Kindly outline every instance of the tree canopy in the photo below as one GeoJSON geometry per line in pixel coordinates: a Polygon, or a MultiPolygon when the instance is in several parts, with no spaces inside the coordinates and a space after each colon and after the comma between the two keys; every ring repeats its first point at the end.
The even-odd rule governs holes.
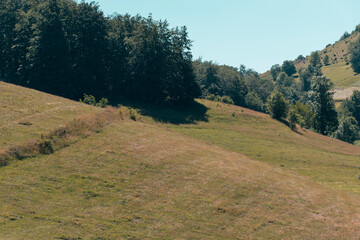
{"type": "Polygon", "coordinates": [[[105,96],[110,97],[125,96],[139,100],[163,104],[178,104],[190,101],[196,97],[200,96],[200,89],[196,83],[192,64],[191,43],[189,39],[186,27],[178,28],[170,28],[167,21],[156,21],[151,16],[147,17],[124,15],[114,15],[106,18],[97,4],[93,2],[89,3],[82,1],[78,3],[72,0],[15,0],[4,0],[0,5],[0,62],[0,77],[6,81],[75,99],[79,99],[85,93],[100,97],[105,96]]]}
{"type": "Polygon", "coordinates": [[[282,67],[282,71],[283,71],[289,76],[291,76],[296,73],[296,69],[293,61],[285,60],[283,63],[282,67]]]}
{"type": "Polygon", "coordinates": [[[357,39],[357,40],[349,45],[350,61],[352,67],[355,73],[359,74],[360,72],[360,38],[357,39]]]}

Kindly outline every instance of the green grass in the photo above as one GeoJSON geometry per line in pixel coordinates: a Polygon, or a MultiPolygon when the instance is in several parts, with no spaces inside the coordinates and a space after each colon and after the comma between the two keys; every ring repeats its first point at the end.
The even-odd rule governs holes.
{"type": "Polygon", "coordinates": [[[44,133],[54,128],[58,127],[62,124],[67,121],[73,120],[76,116],[91,112],[101,111],[100,109],[91,106],[76,102],[63,98],[6,83],[0,81],[0,109],[1,113],[0,122],[0,148],[39,137],[41,133],[44,133]]]}
{"type": "Polygon", "coordinates": [[[268,115],[262,114],[251,114],[255,112],[247,109],[237,108],[223,104],[216,104],[208,101],[204,101],[205,105],[210,108],[209,113],[209,122],[202,122],[192,125],[168,126],[173,130],[232,151],[244,154],[252,159],[258,160],[285,169],[296,172],[301,175],[309,177],[316,181],[330,185],[343,190],[360,193],[358,176],[360,171],[356,166],[360,166],[359,158],[360,148],[326,137],[307,131],[301,130],[298,132],[293,132],[283,123],[270,119],[268,115]],[[236,112],[236,117],[232,117],[232,112],[236,112]]]}
{"type": "MultiPolygon", "coordinates": [[[[283,123],[273,120],[267,115],[242,108],[215,102],[200,100],[188,108],[172,109],[147,105],[131,104],[136,109],[136,121],[131,120],[129,112],[123,108],[121,112],[122,119],[107,126],[100,132],[95,133],[50,155],[36,157],[14,162],[0,169],[0,239],[312,239],[354,239],[360,234],[358,217],[360,213],[358,169],[360,148],[304,130],[292,131],[283,123]]],[[[38,109],[39,113],[50,119],[53,112],[59,114],[55,125],[67,123],[67,115],[41,108],[44,100],[35,101],[37,96],[41,99],[44,95],[37,92],[32,104],[26,107],[38,109]]],[[[67,103],[86,108],[78,111],[91,112],[94,108],[69,101],[67,103]]],[[[24,111],[13,118],[17,121],[29,113],[24,106],[24,111]]],[[[24,88],[24,95],[13,101],[14,105],[27,95],[24,88]]],[[[51,124],[42,130],[38,128],[38,132],[53,128],[51,124]]],[[[21,143],[24,139],[20,137],[12,141],[21,143]]],[[[31,122],[41,124],[40,120],[32,118],[31,122]]],[[[26,133],[20,133],[27,138],[32,137],[26,133]]]]}
{"type": "Polygon", "coordinates": [[[1,169],[0,185],[1,199],[0,214],[1,238],[10,239],[197,239],[235,239],[244,236],[248,239],[308,239],[314,236],[325,239],[337,239],[353,236],[357,230],[348,222],[355,217],[358,202],[349,195],[318,184],[300,176],[251,160],[243,155],[227,151],[200,141],[174,133],[155,125],[142,122],[123,121],[108,127],[104,132],[92,136],[50,156],[30,159],[1,169]]]}
{"type": "Polygon", "coordinates": [[[360,86],[360,75],[354,74],[354,72],[351,67],[351,65],[346,65],[346,63],[344,62],[341,62],[327,66],[323,66],[322,69],[324,75],[329,78],[334,82],[335,86],[347,87],[354,86],[360,86]]]}

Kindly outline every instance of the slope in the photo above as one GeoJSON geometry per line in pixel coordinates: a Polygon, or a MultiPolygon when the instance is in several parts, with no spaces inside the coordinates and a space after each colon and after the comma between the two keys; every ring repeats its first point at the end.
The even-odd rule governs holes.
{"type": "MultiPolygon", "coordinates": [[[[128,109],[124,107],[117,111],[122,117],[85,138],[76,141],[50,155],[45,155],[12,162],[8,166],[0,168],[0,239],[290,239],[356,239],[359,234],[359,203],[358,156],[360,151],[358,147],[300,129],[296,132],[291,131],[285,124],[272,119],[267,115],[236,106],[203,100],[200,100],[191,107],[174,109],[137,104],[138,111],[132,121],[128,109]]],[[[12,144],[21,143],[66,123],[82,113],[99,113],[100,109],[24,88],[0,82],[3,110],[0,121],[13,137],[6,140],[12,144]],[[18,121],[29,121],[33,125],[25,125],[33,130],[24,131],[18,128],[18,121]]]]}
{"type": "Polygon", "coordinates": [[[99,109],[91,106],[76,102],[60,97],[55,96],[34,90],[6,83],[0,81],[0,148],[31,139],[39,137],[41,133],[45,133],[51,129],[55,128],[65,122],[75,118],[75,116],[81,115],[86,113],[99,111],[99,109]]]}
{"type": "MultiPolygon", "coordinates": [[[[352,91],[356,89],[360,89],[360,74],[355,74],[349,63],[350,55],[348,51],[348,47],[350,43],[355,41],[359,36],[359,32],[354,32],[347,38],[338,41],[333,44],[328,44],[323,50],[319,51],[321,62],[327,54],[329,57],[329,65],[325,66],[321,68],[324,75],[329,78],[334,82],[335,86],[335,94],[334,98],[339,100],[344,99],[352,94],[352,91]]],[[[296,61],[295,66],[298,70],[302,68],[306,68],[308,66],[310,58],[308,55],[305,59],[296,61]]],[[[272,79],[271,75],[269,70],[261,75],[262,78],[267,79],[272,79]]]]}
{"type": "Polygon", "coordinates": [[[162,127],[150,123],[125,120],[110,126],[104,131],[79,142],[50,156],[30,159],[1,169],[0,188],[1,196],[0,214],[1,238],[8,239],[263,239],[351,239],[359,235],[359,202],[355,196],[317,183],[309,179],[251,159],[241,154],[232,152],[201,141],[172,132],[162,127]]]}
{"type": "Polygon", "coordinates": [[[207,113],[209,116],[209,122],[199,122],[195,124],[183,124],[177,125],[167,124],[168,128],[187,135],[218,146],[228,150],[244,154],[253,159],[267,163],[275,167],[279,167],[309,177],[315,181],[321,182],[333,187],[352,192],[360,193],[358,176],[360,172],[358,168],[359,164],[359,160],[360,148],[356,146],[303,129],[299,129],[295,132],[291,130],[286,124],[272,119],[266,114],[235,106],[202,100],[200,101],[209,109],[207,113]]]}

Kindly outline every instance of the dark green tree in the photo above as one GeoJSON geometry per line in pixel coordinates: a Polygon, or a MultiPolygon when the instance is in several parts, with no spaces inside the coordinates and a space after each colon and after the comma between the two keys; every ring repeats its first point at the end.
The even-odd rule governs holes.
{"type": "Polygon", "coordinates": [[[329,65],[329,56],[327,55],[325,55],[323,60],[323,64],[326,66],[329,65]]]}
{"type": "Polygon", "coordinates": [[[272,66],[270,70],[273,80],[276,81],[276,80],[278,76],[281,71],[281,66],[278,64],[276,64],[272,66]]]}
{"type": "Polygon", "coordinates": [[[31,67],[29,69],[29,78],[30,86],[40,90],[60,95],[66,96],[66,92],[71,86],[69,82],[70,78],[70,70],[68,54],[69,53],[62,23],[60,17],[60,11],[58,3],[58,0],[50,0],[37,6],[36,11],[32,12],[34,15],[35,23],[33,26],[34,30],[29,49],[29,63],[31,67]]]}
{"type": "Polygon", "coordinates": [[[359,124],[360,122],[360,91],[358,90],[354,90],[352,96],[350,97],[351,101],[351,106],[350,111],[351,111],[353,116],[359,124]]]}
{"type": "Polygon", "coordinates": [[[299,122],[299,118],[300,118],[298,114],[295,109],[291,108],[290,109],[288,113],[288,119],[291,130],[295,130],[296,128],[296,124],[300,123],[299,122]]]}
{"type": "Polygon", "coordinates": [[[349,45],[350,61],[352,67],[355,73],[359,74],[360,72],[360,38],[357,39],[357,40],[349,45]]]}
{"type": "Polygon", "coordinates": [[[333,91],[332,93],[333,84],[330,80],[324,76],[315,76],[312,80],[310,95],[312,111],[314,112],[314,124],[313,126],[315,130],[324,135],[328,135],[333,133],[337,128],[338,124],[337,115],[333,98],[333,91]]]}
{"type": "Polygon", "coordinates": [[[340,121],[338,129],[335,131],[333,136],[338,139],[349,143],[353,143],[355,140],[359,139],[359,130],[358,123],[355,119],[354,117],[343,117],[340,121]]]}
{"type": "Polygon", "coordinates": [[[300,61],[305,59],[306,58],[302,55],[299,55],[296,59],[295,61],[300,61]]]}
{"type": "Polygon", "coordinates": [[[315,51],[311,53],[310,58],[310,65],[314,67],[318,67],[321,66],[321,61],[320,56],[318,51],[315,51]]]}
{"type": "Polygon", "coordinates": [[[298,116],[298,122],[301,126],[301,127],[309,129],[313,126],[314,113],[311,110],[310,106],[307,104],[306,104],[299,102],[294,103],[291,108],[295,111],[298,116]]]}
{"type": "Polygon", "coordinates": [[[286,118],[287,116],[288,111],[289,107],[289,103],[288,102],[280,92],[273,92],[267,102],[267,110],[268,112],[273,118],[278,119],[286,118]]]}
{"type": "Polygon", "coordinates": [[[282,71],[286,73],[289,76],[291,76],[296,73],[296,69],[294,64],[293,61],[285,60],[283,63],[282,67],[282,71]]]}

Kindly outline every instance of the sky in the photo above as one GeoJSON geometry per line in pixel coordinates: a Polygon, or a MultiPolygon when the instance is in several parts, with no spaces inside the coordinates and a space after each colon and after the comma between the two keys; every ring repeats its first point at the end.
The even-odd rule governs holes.
{"type": "Polygon", "coordinates": [[[150,13],[155,20],[167,20],[171,27],[180,26],[187,26],[189,37],[193,42],[192,52],[195,60],[200,57],[204,60],[211,60],[216,63],[238,67],[242,64],[261,73],[266,72],[273,64],[281,64],[285,60],[293,60],[301,54],[305,56],[316,50],[322,50],[327,44],[336,42],[346,31],[351,32],[360,22],[360,0],[304,0],[300,1],[282,0],[176,0],[96,0],[106,15],[110,15],[114,13],[123,14],[128,13],[132,15],[140,14],[146,18],[150,13]]]}

